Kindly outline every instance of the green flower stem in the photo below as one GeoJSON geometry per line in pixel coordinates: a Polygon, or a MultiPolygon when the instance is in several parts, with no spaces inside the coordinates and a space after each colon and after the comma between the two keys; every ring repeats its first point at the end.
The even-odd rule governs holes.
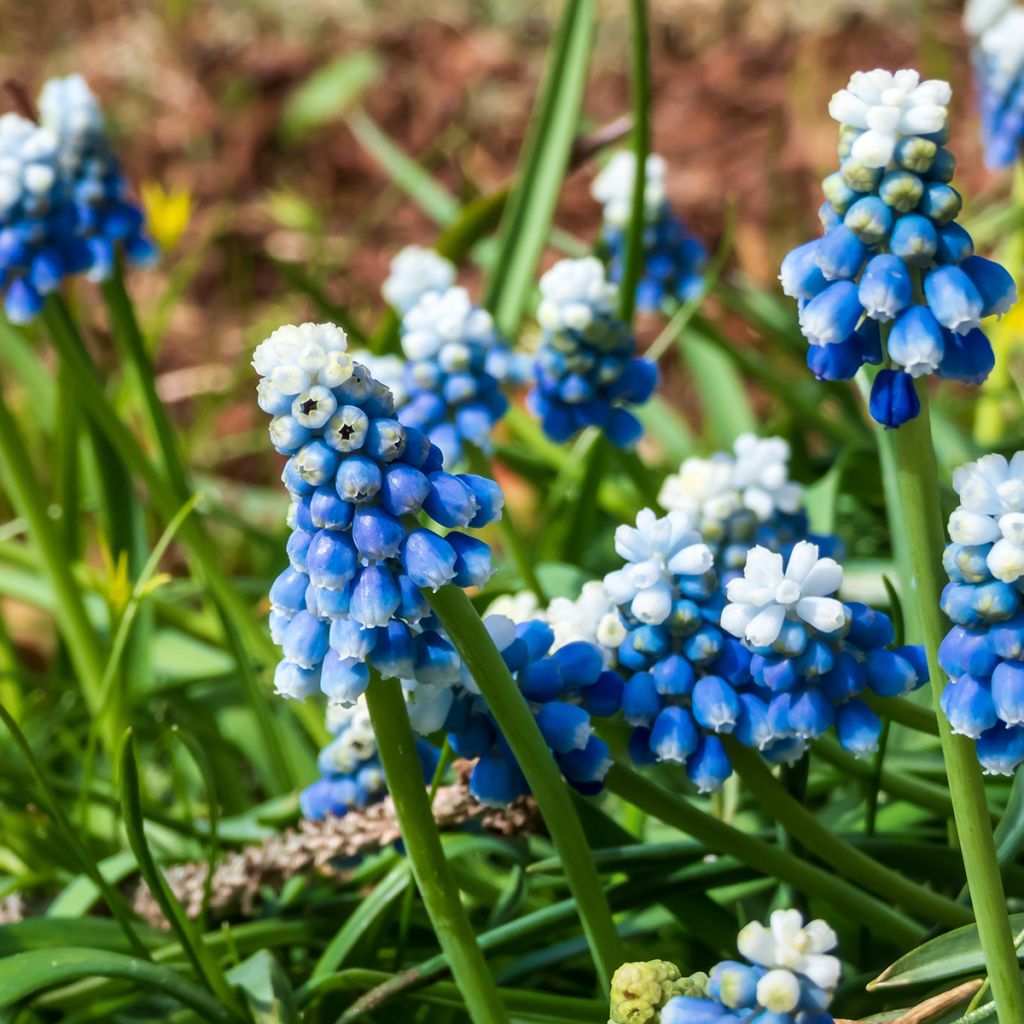
{"type": "MultiPolygon", "coordinates": [[[[78,585],[58,534],[56,525],[49,515],[39,482],[27,454],[28,448],[0,392],[0,468],[6,491],[18,513],[27,523],[54,598],[57,622],[90,714],[95,717],[101,714],[105,658],[101,644],[87,614],[78,585]]],[[[118,737],[112,719],[103,718],[103,739],[111,755],[117,749],[118,737]]]]}
{"type": "Polygon", "coordinates": [[[651,93],[649,59],[649,36],[646,0],[630,0],[630,25],[632,45],[631,78],[631,105],[633,117],[632,138],[632,149],[635,159],[634,178],[622,281],[620,291],[620,317],[627,323],[631,323],[634,315],[637,287],[643,273],[644,261],[643,239],[645,224],[646,165],[650,141],[650,123],[651,93]]]}
{"type": "Polygon", "coordinates": [[[947,677],[938,660],[938,650],[947,628],[939,603],[945,579],[942,567],[944,528],[941,516],[937,468],[931,433],[927,392],[920,385],[921,415],[891,432],[902,511],[906,522],[914,527],[907,532],[912,575],[909,590],[917,598],[930,675],[932,694],[961,851],[981,943],[1001,1024],[1018,1024],[1024,1020],[1024,994],[990,822],[985,791],[974,743],[967,737],[953,735],[939,704],[947,677]]]}
{"type": "Polygon", "coordinates": [[[906,772],[897,771],[883,766],[879,774],[876,760],[856,757],[847,751],[831,736],[824,736],[815,741],[811,749],[815,756],[833,765],[845,774],[871,782],[877,777],[880,788],[894,798],[902,800],[930,811],[946,820],[952,813],[952,805],[946,788],[906,772]]]}
{"type": "Polygon", "coordinates": [[[478,1024],[499,1024],[508,1020],[493,978],[477,942],[442,847],[431,808],[400,683],[395,679],[382,679],[374,673],[366,693],[367,703],[384,772],[414,876],[436,934],[464,999],[471,1018],[478,1024]]]}
{"type": "MultiPolygon", "coordinates": [[[[541,607],[547,606],[547,597],[533,566],[533,561],[526,547],[522,535],[516,526],[509,509],[506,505],[498,522],[505,548],[517,568],[523,584],[535,595],[541,607]]],[[[481,449],[469,443],[464,443],[464,450],[472,473],[491,479],[495,476],[489,457],[481,449]]]]}
{"type": "MultiPolygon", "coordinates": [[[[267,756],[283,786],[289,787],[299,781],[298,769],[290,764],[277,720],[271,715],[261,686],[251,663],[250,651],[262,660],[272,662],[279,656],[270,639],[252,618],[247,607],[221,568],[220,554],[206,532],[198,516],[190,516],[181,527],[179,537],[190,553],[193,570],[205,582],[216,605],[226,639],[239,665],[248,702],[261,732],[267,756]]],[[[148,487],[151,500],[168,523],[192,496],[187,486],[180,492],[151,462],[132,433],[123,424],[98,383],[94,365],[81,342],[76,324],[60,296],[52,293],[48,298],[44,313],[52,341],[62,361],[77,381],[79,401],[118,454],[125,467],[148,487]]],[[[149,406],[150,414],[162,417],[166,415],[154,391],[155,404],[149,406]]],[[[166,463],[176,455],[173,446],[161,452],[166,463]]],[[[146,380],[146,374],[136,368],[139,377],[146,380]]]]}
{"type": "Polygon", "coordinates": [[[878,936],[902,948],[914,947],[922,940],[924,929],[889,904],[866,893],[839,874],[816,866],[751,835],[722,822],[621,764],[615,763],[605,780],[608,790],[666,824],[676,828],[715,851],[733,856],[757,872],[789,884],[800,891],[827,901],[854,922],[863,923],[878,936]]]}
{"type": "Polygon", "coordinates": [[[730,757],[746,788],[753,794],[759,805],[805,847],[831,866],[840,876],[851,880],[924,919],[953,927],[971,923],[974,917],[967,908],[881,864],[844,841],[785,790],[756,751],[750,750],[729,737],[723,737],[730,757]]]}
{"type": "Polygon", "coordinates": [[[626,960],[603,887],[567,787],[528,706],[480,618],[463,590],[450,584],[434,593],[424,592],[476,682],[528,782],[564,868],[603,990],[607,993],[613,972],[626,960]]]}

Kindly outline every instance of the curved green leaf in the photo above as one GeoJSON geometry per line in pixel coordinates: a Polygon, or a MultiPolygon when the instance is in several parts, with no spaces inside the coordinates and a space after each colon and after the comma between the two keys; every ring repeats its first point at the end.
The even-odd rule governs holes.
{"type": "Polygon", "coordinates": [[[47,950],[32,950],[0,960],[0,1009],[5,1009],[46,990],[94,977],[123,979],[170,997],[191,1009],[202,1018],[215,1024],[231,1024],[237,1019],[204,991],[169,968],[119,953],[72,947],[63,947],[47,950]]]}
{"type": "MultiPolygon", "coordinates": [[[[917,947],[899,959],[868,985],[869,990],[886,989],[923,983],[933,983],[985,970],[985,963],[976,926],[968,925],[937,937],[917,947]]],[[[1024,929],[1024,914],[1010,915],[1011,929],[1016,936],[1024,929]]]]}

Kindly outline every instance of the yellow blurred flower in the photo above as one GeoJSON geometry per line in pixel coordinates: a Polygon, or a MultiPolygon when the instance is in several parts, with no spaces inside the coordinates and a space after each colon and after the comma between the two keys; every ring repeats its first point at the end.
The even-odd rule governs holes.
{"type": "Polygon", "coordinates": [[[988,447],[996,445],[1002,438],[1005,426],[1017,418],[1017,401],[1010,364],[1024,351],[1024,303],[1017,303],[1007,314],[985,327],[995,355],[995,366],[989,377],[982,386],[982,395],[977,406],[975,422],[975,438],[979,444],[988,447]]]}
{"type": "Polygon", "coordinates": [[[141,194],[149,233],[152,238],[163,251],[169,251],[179,242],[188,225],[192,210],[192,201],[190,192],[186,189],[166,189],[159,182],[147,181],[141,185],[141,194]]]}

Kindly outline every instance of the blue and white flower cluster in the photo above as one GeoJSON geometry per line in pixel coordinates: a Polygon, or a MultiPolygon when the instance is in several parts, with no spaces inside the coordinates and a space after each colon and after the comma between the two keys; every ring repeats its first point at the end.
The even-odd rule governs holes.
{"type": "Polygon", "coordinates": [[[832,558],[820,558],[818,546],[803,540],[794,544],[788,557],[758,546],[748,552],[743,573],[722,587],[713,554],[684,512],[673,512],[659,520],[651,510],[643,510],[635,527],[618,527],[615,546],[627,565],[605,577],[606,593],[617,603],[625,635],[616,652],[619,669],[628,673],[622,713],[634,730],[629,751],[636,762],[667,761],[684,763],[688,776],[701,792],[717,790],[733,770],[720,736],[729,735],[772,761],[790,761],[802,755],[809,741],[834,727],[843,746],[859,757],[875,750],[882,723],[861,697],[866,689],[880,696],[903,695],[928,680],[923,652],[919,647],[893,647],[894,633],[890,618],[861,604],[845,604],[833,596],[842,582],[842,569],[832,558]]]}
{"type": "Polygon", "coordinates": [[[617,288],[606,279],[602,264],[594,257],[562,260],[540,278],[541,301],[536,317],[544,332],[535,365],[536,383],[527,400],[548,436],[559,443],[569,440],[585,427],[594,426],[602,430],[614,445],[626,449],[635,446],[643,432],[642,424],[627,407],[646,403],[656,387],[658,378],[656,364],[637,355],[637,342],[629,326],[617,317],[617,288]]]}
{"type": "Polygon", "coordinates": [[[1019,157],[1024,140],[1024,7],[1007,0],[969,0],[965,8],[964,25],[971,40],[976,84],[979,96],[986,164],[995,169],[1011,166],[1019,157]]]}
{"type": "MultiPolygon", "coordinates": [[[[386,780],[377,752],[376,739],[364,697],[352,706],[328,705],[326,718],[328,731],[335,737],[319,754],[317,762],[321,777],[300,793],[300,805],[304,817],[317,820],[330,816],[342,816],[351,810],[362,809],[383,799],[387,794],[386,780]]],[[[416,746],[426,782],[430,779],[437,766],[438,751],[424,740],[418,738],[416,746]]]]}
{"type": "Polygon", "coordinates": [[[752,656],[749,667],[753,685],[742,698],[747,719],[739,721],[738,738],[749,745],[761,746],[761,739],[768,739],[762,752],[772,760],[801,755],[807,743],[834,727],[841,745],[859,757],[875,751],[883,723],[860,696],[867,691],[881,697],[901,696],[928,682],[927,664],[923,648],[914,645],[893,647],[894,631],[890,617],[857,602],[844,603],[835,596],[844,578],[841,566],[832,558],[821,558],[816,544],[798,541],[788,558],[757,546],[749,552],[743,576],[729,582],[720,624],[725,632],[742,639],[752,656]]]}
{"type": "Polygon", "coordinates": [[[140,209],[128,196],[124,178],[109,147],[98,102],[80,75],[47,81],[38,100],[42,123],[37,124],[12,112],[0,117],[0,286],[4,290],[5,313],[13,323],[27,323],[40,312],[46,295],[56,290],[65,277],[85,272],[96,281],[110,275],[118,249],[132,263],[150,262],[156,252],[142,231],[143,219],[140,209]]]}
{"type": "MultiPolygon", "coordinates": [[[[606,667],[602,649],[584,641],[572,642],[553,650],[554,632],[547,624],[535,619],[518,625],[501,615],[489,615],[484,622],[531,710],[539,728],[568,783],[587,795],[599,792],[611,762],[607,745],[593,733],[592,718],[609,718],[620,710],[624,682],[621,676],[606,667]]],[[[456,695],[444,727],[454,750],[464,758],[478,758],[470,777],[470,790],[480,803],[502,805],[530,792],[529,786],[508,744],[471,677],[465,673],[463,690],[456,695]]]]}
{"type": "Polygon", "coordinates": [[[754,544],[787,554],[797,540],[812,539],[831,556],[839,545],[835,538],[810,536],[802,486],[789,479],[790,447],[784,439],[776,437],[763,438],[744,433],[734,441],[733,452],[717,452],[708,458],[690,457],[684,460],[678,472],[665,477],[658,499],[663,509],[687,514],[714,553],[716,565],[724,583],[742,571],[747,552],[754,544]]]}
{"type": "MultiPolygon", "coordinates": [[[[650,154],[646,159],[644,197],[643,274],[637,286],[636,301],[639,308],[646,311],[658,311],[666,299],[685,301],[699,296],[703,287],[707,253],[703,244],[689,233],[683,220],[674,213],[667,197],[665,181],[666,163],[660,155],[650,154]]],[[[608,252],[610,279],[618,284],[623,279],[636,164],[635,154],[627,149],[615,153],[593,181],[592,194],[603,206],[602,240],[608,252]]]]}
{"type": "Polygon", "coordinates": [[[993,453],[956,470],[953,483],[961,501],[947,523],[951,542],[944,552],[944,564],[950,580],[942,595],[942,608],[955,624],[940,646],[939,659],[949,679],[941,704],[953,731],[977,740],[977,754],[985,772],[1010,776],[1024,759],[1024,509],[1024,451],[1009,459],[993,453]]]}
{"type": "Polygon", "coordinates": [[[780,277],[785,293],[799,301],[801,330],[811,345],[807,362],[819,379],[850,379],[864,363],[885,364],[876,376],[870,399],[871,416],[886,427],[897,427],[918,415],[921,408],[914,380],[930,374],[971,384],[982,383],[995,364],[991,345],[979,325],[984,318],[1005,313],[1017,300],[1012,277],[998,264],[976,255],[970,235],[956,222],[963,200],[951,185],[956,159],[945,147],[950,86],[939,80],[921,82],[916,70],[858,72],[830,101],[830,115],[841,124],[839,150],[841,168],[822,182],[826,200],[820,212],[826,235],[793,250],[783,261],[780,277]]]}
{"type": "Polygon", "coordinates": [[[395,386],[397,416],[403,424],[421,430],[442,452],[445,467],[451,469],[463,460],[465,442],[490,452],[493,428],[509,408],[502,388],[522,385],[531,374],[529,358],[513,350],[497,330],[490,314],[472,302],[466,289],[455,286],[457,271],[454,265],[434,251],[409,245],[392,260],[391,272],[382,289],[384,297],[401,316],[402,348],[406,360],[399,391],[395,386]]]}
{"type": "Polygon", "coordinates": [[[737,948],[746,961],[722,961],[711,970],[705,994],[701,996],[679,995],[669,999],[660,1012],[660,1024],[835,1024],[829,1009],[841,975],[841,961],[831,953],[839,942],[832,928],[820,918],[805,924],[798,910],[780,910],[772,913],[769,928],[755,921],[744,927],[737,937],[737,948]]]}
{"type": "Polygon", "coordinates": [[[253,364],[260,377],[257,401],[271,417],[270,439],[279,453],[289,456],[282,478],[291,495],[289,566],[271,588],[271,631],[284,656],[275,673],[276,691],[301,700],[322,689],[331,703],[352,704],[367,689],[370,665],[382,674],[433,689],[455,684],[461,677],[461,665],[453,646],[441,635],[422,590],[435,590],[449,583],[464,587],[483,585],[492,574],[490,547],[461,530],[482,527],[500,516],[504,498],[495,482],[475,475],[453,475],[443,471],[441,453],[422,432],[395,420],[391,393],[348,355],[346,334],[332,323],[281,327],[255,349],[253,364]],[[449,531],[444,536],[418,519],[423,516],[449,531]]]}

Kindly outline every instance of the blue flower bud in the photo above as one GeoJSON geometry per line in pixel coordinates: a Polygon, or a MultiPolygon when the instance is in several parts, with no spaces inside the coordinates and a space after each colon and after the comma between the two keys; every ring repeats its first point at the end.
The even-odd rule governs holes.
{"type": "Polygon", "coordinates": [[[828,283],[822,274],[817,261],[817,251],[820,240],[816,239],[790,251],[783,260],[779,277],[783,291],[789,297],[800,300],[810,300],[826,288],[828,283]]]}
{"type": "Polygon", "coordinates": [[[587,794],[593,795],[600,791],[604,779],[612,763],[608,746],[604,741],[595,735],[591,735],[583,747],[563,753],[556,754],[556,760],[564,775],[574,787],[587,794]]]}
{"type": "Polygon", "coordinates": [[[883,697],[902,696],[921,685],[922,677],[915,650],[911,648],[902,648],[896,650],[876,649],[869,652],[865,661],[868,684],[872,691],[883,697]]]}
{"type": "Polygon", "coordinates": [[[795,736],[801,739],[812,739],[818,737],[833,726],[835,719],[835,712],[832,704],[821,691],[815,688],[808,688],[802,692],[796,691],[791,696],[788,717],[790,729],[795,736]]]}
{"type": "Polygon", "coordinates": [[[1017,615],[1008,621],[991,627],[987,633],[988,641],[994,654],[1001,658],[1016,661],[1024,660],[1024,616],[1017,615]]]}
{"type": "Polygon", "coordinates": [[[732,766],[721,740],[715,735],[705,735],[700,737],[697,749],[686,760],[686,774],[700,793],[717,792],[732,773],[732,766]]]}
{"type": "Polygon", "coordinates": [[[938,234],[936,228],[928,218],[919,214],[906,214],[896,219],[889,240],[889,248],[892,253],[913,266],[929,266],[938,249],[938,234]]]}
{"type": "Polygon", "coordinates": [[[321,668],[319,664],[312,668],[303,668],[293,662],[282,660],[276,667],[274,677],[274,694],[290,699],[303,700],[316,693],[320,685],[321,673],[321,668]]]}
{"type": "Polygon", "coordinates": [[[960,626],[954,626],[946,635],[940,645],[938,654],[940,665],[950,678],[954,679],[966,673],[980,679],[989,679],[999,659],[987,633],[968,630],[960,626]]]}
{"type": "Polygon", "coordinates": [[[462,667],[461,659],[455,649],[449,641],[435,632],[429,631],[417,635],[414,640],[415,652],[415,677],[421,684],[429,686],[451,685],[460,678],[462,667]]]}
{"type": "Polygon", "coordinates": [[[359,553],[363,559],[371,561],[381,561],[397,556],[406,535],[406,530],[402,523],[383,508],[376,506],[360,507],[354,514],[352,529],[352,538],[359,553]]]}
{"type": "Polygon", "coordinates": [[[540,706],[535,717],[541,732],[551,749],[557,753],[564,753],[585,747],[588,739],[593,731],[589,714],[581,707],[559,701],[548,701],[540,706]]]}
{"type": "Polygon", "coordinates": [[[304,609],[295,614],[285,631],[281,646],[285,659],[307,669],[313,668],[323,660],[328,648],[328,626],[304,609]]]}
{"type": "Polygon", "coordinates": [[[1009,728],[998,722],[994,727],[985,731],[977,741],[977,756],[986,774],[1010,776],[1024,760],[1024,728],[1017,726],[1009,728]]]}
{"type": "Polygon", "coordinates": [[[479,509],[468,525],[472,528],[480,528],[501,518],[501,513],[504,506],[504,495],[500,486],[494,480],[474,474],[459,474],[457,478],[470,489],[479,509]]]}
{"type": "Polygon", "coordinates": [[[839,172],[844,180],[853,190],[863,193],[869,193],[876,190],[882,176],[882,169],[869,167],[850,157],[842,160],[839,172]]]}
{"type": "Polygon", "coordinates": [[[386,626],[376,631],[376,640],[370,660],[372,664],[380,673],[383,678],[411,679],[415,675],[415,652],[413,636],[408,626],[403,622],[393,618],[386,626]]]}
{"type": "Polygon", "coordinates": [[[347,533],[324,529],[317,532],[311,540],[306,557],[308,575],[315,585],[329,589],[341,589],[355,577],[359,564],[358,554],[352,541],[347,533]]]}
{"type": "Polygon", "coordinates": [[[294,454],[312,439],[312,431],[301,424],[292,415],[278,415],[273,418],[269,427],[269,434],[272,445],[280,454],[290,455],[294,454]]]}
{"type": "Polygon", "coordinates": [[[608,438],[614,446],[627,451],[631,450],[639,441],[643,434],[643,426],[640,420],[628,410],[622,407],[613,407],[610,412],[606,427],[606,431],[608,438]]]}
{"type": "Polygon", "coordinates": [[[366,566],[360,571],[353,587],[350,608],[350,615],[366,628],[386,625],[401,603],[401,594],[393,573],[384,565],[366,566]]]}
{"type": "Polygon", "coordinates": [[[657,692],[662,695],[671,696],[686,696],[694,689],[695,675],[692,665],[687,659],[675,654],[671,654],[657,663],[651,670],[657,692]]]}
{"type": "Polygon", "coordinates": [[[960,264],[969,257],[973,255],[974,248],[973,241],[969,233],[962,226],[952,221],[940,228],[938,232],[938,244],[936,256],[941,263],[960,264]]]}
{"type": "Polygon", "coordinates": [[[1012,726],[1024,724],[1024,663],[1016,661],[1004,661],[997,665],[991,675],[991,694],[998,717],[1005,725],[1012,726]]]}
{"type": "Polygon", "coordinates": [[[377,641],[376,631],[364,628],[352,618],[340,618],[332,621],[329,631],[330,646],[341,659],[352,659],[365,660],[374,649],[377,641]]]}
{"type": "Polygon", "coordinates": [[[873,419],[887,428],[896,428],[920,414],[920,401],[915,391],[913,378],[908,374],[900,370],[882,369],[878,373],[873,384],[869,401],[869,410],[873,419]]]}
{"type": "Polygon", "coordinates": [[[989,623],[1003,621],[1015,615],[1020,607],[1020,594],[1009,583],[994,581],[971,588],[971,608],[983,622],[989,623]]]}
{"type": "Polygon", "coordinates": [[[322,618],[333,619],[348,615],[351,601],[351,584],[339,589],[330,589],[311,585],[307,592],[307,609],[322,618]]]}
{"type": "Polygon", "coordinates": [[[341,405],[327,423],[324,430],[324,441],[337,452],[348,453],[359,450],[364,444],[370,421],[366,413],[356,405],[341,405]]]}
{"type": "Polygon", "coordinates": [[[871,257],[858,284],[858,298],[867,315],[873,319],[883,322],[891,320],[911,304],[913,297],[913,287],[909,271],[904,261],[890,254],[882,254],[871,257]]]}
{"type": "Polygon", "coordinates": [[[950,186],[942,182],[931,181],[925,184],[919,207],[920,212],[938,224],[945,224],[954,220],[962,208],[962,198],[958,192],[950,186]]]}
{"type": "Polygon", "coordinates": [[[841,342],[853,334],[863,313],[863,309],[858,298],[858,287],[853,281],[844,280],[834,282],[818,295],[809,301],[801,313],[800,322],[803,333],[811,343],[821,345],[841,342]]]}
{"type": "Polygon", "coordinates": [[[822,181],[822,191],[830,207],[840,216],[846,213],[849,207],[859,198],[860,194],[851,188],[843,179],[842,175],[838,172],[833,172],[822,181]]]}
{"type": "Polygon", "coordinates": [[[394,463],[384,470],[380,496],[382,506],[393,515],[400,516],[418,513],[430,490],[430,481],[421,471],[403,463],[394,463]]]}
{"type": "Polygon", "coordinates": [[[363,445],[363,452],[370,457],[383,462],[392,462],[400,458],[404,451],[406,440],[406,431],[404,426],[395,419],[377,418],[370,422],[363,445]]]}
{"type": "Polygon", "coordinates": [[[742,692],[739,696],[740,704],[740,714],[733,732],[738,741],[745,746],[761,750],[770,743],[774,734],[768,715],[768,705],[755,695],[742,692]]]}
{"type": "Polygon", "coordinates": [[[839,740],[843,747],[858,757],[865,756],[877,750],[882,728],[882,721],[869,706],[862,701],[854,699],[839,706],[836,716],[836,727],[839,740]]]}
{"type": "Polygon", "coordinates": [[[525,665],[519,673],[518,680],[520,691],[527,700],[537,702],[545,702],[553,700],[562,693],[564,684],[563,677],[558,665],[553,658],[540,658],[525,665]]]}
{"type": "Polygon", "coordinates": [[[660,1014],[660,1024],[735,1024],[736,1020],[735,1016],[722,1006],[707,999],[687,996],[675,996],[666,1003],[660,1014]]]}
{"type": "Polygon", "coordinates": [[[963,262],[960,267],[974,285],[982,300],[981,318],[1007,313],[1017,302],[1017,290],[1013,278],[1004,267],[997,263],[979,256],[970,255],[963,262]]]}
{"type": "Polygon", "coordinates": [[[895,150],[895,160],[901,167],[918,174],[926,173],[932,165],[938,147],[935,142],[918,136],[905,136],[898,141],[895,150]]]}
{"type": "MultiPolygon", "coordinates": [[[[817,262],[823,276],[829,281],[851,279],[858,275],[868,256],[868,247],[849,226],[845,223],[829,231],[820,239],[816,252],[817,262]]],[[[870,197],[866,197],[854,204],[846,218],[847,222],[863,203],[870,203],[870,197]]],[[[888,208],[881,202],[881,207],[888,212],[888,208]]]]}
{"type": "Polygon", "coordinates": [[[584,687],[581,694],[582,705],[592,716],[604,718],[614,716],[621,709],[625,680],[616,672],[609,670],[601,673],[595,682],[584,687]]]}
{"type": "Polygon", "coordinates": [[[626,681],[622,702],[622,710],[627,723],[632,726],[651,726],[658,714],[662,705],[653,676],[647,672],[638,672],[626,681]]]}
{"type": "Polygon", "coordinates": [[[991,693],[985,684],[968,675],[964,675],[946,685],[941,701],[941,707],[948,720],[953,733],[977,739],[987,730],[992,728],[999,720],[991,693]]]}
{"type": "Polygon", "coordinates": [[[309,583],[308,577],[303,573],[290,567],[284,570],[276,579],[270,588],[269,597],[272,608],[276,611],[285,613],[290,616],[305,609],[305,599],[306,589],[309,583]]]}
{"type": "Polygon", "coordinates": [[[696,751],[699,740],[699,735],[692,717],[688,711],[680,707],[670,706],[660,711],[655,718],[650,737],[650,748],[660,761],[684,763],[687,757],[696,751]]]}
{"type": "MultiPolygon", "coordinates": [[[[857,200],[849,209],[844,218],[844,226],[865,246],[874,246],[883,241],[891,230],[894,218],[891,207],[878,196],[866,196],[857,200]]],[[[822,261],[821,250],[819,250],[819,263],[826,278],[838,276],[855,276],[866,257],[866,252],[862,252],[861,258],[853,274],[831,274],[822,261]]],[[[853,247],[848,245],[849,256],[841,262],[845,266],[849,266],[853,258],[853,247]]],[[[839,229],[835,229],[822,239],[823,247],[830,236],[834,235],[839,229]]]]}
{"type": "Polygon", "coordinates": [[[411,625],[416,625],[426,618],[432,615],[430,605],[419,588],[405,572],[399,574],[398,581],[401,597],[401,601],[398,612],[398,617],[411,625]]]}
{"type": "Polygon", "coordinates": [[[309,499],[309,514],[311,523],[317,530],[324,529],[335,531],[347,530],[351,525],[354,509],[352,504],[341,499],[333,485],[329,484],[317,488],[309,499]]]}
{"type": "Polygon", "coordinates": [[[707,988],[707,995],[729,1009],[749,1009],[757,1004],[756,988],[762,974],[755,966],[735,961],[721,961],[712,969],[707,988]]]}
{"type": "Polygon", "coordinates": [[[944,353],[937,372],[940,377],[976,386],[984,382],[994,368],[995,358],[991,344],[982,330],[977,328],[964,334],[955,334],[947,330],[944,336],[944,353]]]}
{"type": "Polygon", "coordinates": [[[960,267],[946,265],[933,270],[925,277],[924,286],[925,297],[937,321],[954,333],[965,334],[977,327],[983,310],[982,296],[966,272],[960,267]]]}
{"type": "Polygon", "coordinates": [[[281,479],[290,493],[296,497],[302,497],[311,494],[315,486],[301,474],[297,460],[297,456],[292,456],[286,463],[282,472],[281,479]]]}
{"type": "Polygon", "coordinates": [[[456,552],[449,542],[432,531],[425,529],[416,529],[409,533],[406,539],[401,558],[402,564],[411,581],[417,586],[435,591],[453,580],[456,574],[456,552]]]}
{"type": "Polygon", "coordinates": [[[490,806],[505,806],[516,799],[529,793],[529,786],[519,767],[514,760],[506,757],[489,755],[479,758],[470,776],[469,788],[472,795],[482,804],[490,806]]]}
{"type": "Polygon", "coordinates": [[[523,641],[527,648],[530,661],[541,659],[550,649],[554,641],[554,632],[547,623],[536,620],[531,620],[516,627],[517,638],[523,641]]]}
{"type": "Polygon", "coordinates": [[[886,204],[901,213],[908,213],[916,208],[923,194],[924,186],[919,176],[906,170],[897,170],[886,173],[879,184],[879,195],[886,204]]]}
{"type": "Polygon", "coordinates": [[[940,364],[944,351],[944,333],[930,309],[926,306],[914,305],[900,313],[892,327],[887,344],[889,354],[893,362],[902,367],[914,378],[934,372],[940,364]]]}
{"type": "Polygon", "coordinates": [[[320,680],[320,688],[332,704],[353,705],[365,691],[369,683],[369,668],[365,662],[355,659],[341,659],[334,650],[329,650],[324,658],[320,680]]]}
{"type": "Polygon", "coordinates": [[[357,455],[344,459],[338,470],[336,478],[336,486],[339,496],[344,500],[357,504],[365,504],[371,502],[377,495],[382,485],[382,473],[376,462],[363,456],[357,455]]]}
{"type": "Polygon", "coordinates": [[[928,171],[928,177],[934,181],[949,182],[954,178],[956,164],[956,158],[950,150],[943,148],[939,148],[928,171]]]}
{"type": "Polygon", "coordinates": [[[584,641],[573,641],[552,652],[551,657],[569,686],[577,689],[591,686],[596,683],[604,671],[604,661],[601,651],[595,644],[584,641]]]}
{"type": "Polygon", "coordinates": [[[479,539],[454,531],[445,538],[456,554],[454,583],[460,587],[479,587],[484,585],[494,573],[489,545],[479,539]]]}
{"type": "Polygon", "coordinates": [[[478,506],[472,490],[468,485],[457,477],[445,472],[436,472],[429,475],[431,490],[423,504],[423,509],[436,522],[442,526],[450,528],[466,528],[477,514],[478,506]]]}
{"type": "Polygon", "coordinates": [[[863,662],[846,650],[838,652],[833,668],[820,679],[821,690],[834,702],[839,703],[861,692],[867,684],[866,672],[863,662]]]}
{"type": "Polygon", "coordinates": [[[741,706],[735,691],[725,680],[717,676],[710,675],[697,680],[693,687],[692,698],[693,716],[700,725],[715,732],[726,733],[732,732],[740,716],[741,706]]]}

